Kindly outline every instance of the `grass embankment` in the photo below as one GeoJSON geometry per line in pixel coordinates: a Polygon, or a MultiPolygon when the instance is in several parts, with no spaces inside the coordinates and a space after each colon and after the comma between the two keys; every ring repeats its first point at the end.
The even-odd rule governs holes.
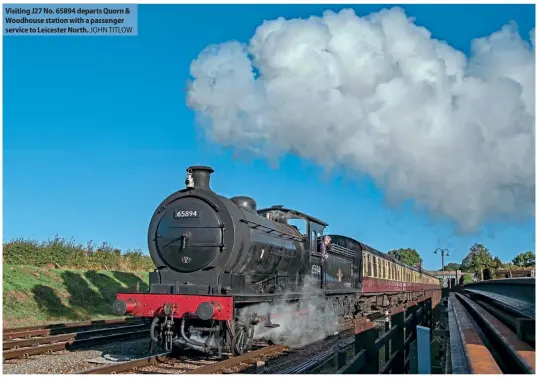
{"type": "Polygon", "coordinates": [[[148,288],[148,271],[134,272],[84,270],[80,269],[59,269],[40,267],[3,264],[3,328],[10,327],[50,323],[71,322],[102,318],[115,318],[111,306],[118,292],[146,292],[148,288]]]}

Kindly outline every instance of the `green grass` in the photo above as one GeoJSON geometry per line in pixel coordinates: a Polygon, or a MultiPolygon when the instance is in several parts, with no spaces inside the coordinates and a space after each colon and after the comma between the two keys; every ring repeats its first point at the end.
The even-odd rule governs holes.
{"type": "Polygon", "coordinates": [[[91,270],[68,270],[39,267],[3,264],[3,327],[10,327],[48,323],[81,321],[85,320],[116,317],[112,312],[111,306],[118,292],[146,292],[148,288],[148,272],[97,271],[91,270]]]}

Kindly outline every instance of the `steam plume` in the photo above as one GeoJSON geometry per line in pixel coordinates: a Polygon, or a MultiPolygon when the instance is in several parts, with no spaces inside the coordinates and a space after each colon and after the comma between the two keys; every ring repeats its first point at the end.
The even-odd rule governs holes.
{"type": "Polygon", "coordinates": [[[471,58],[443,42],[432,38],[428,30],[413,23],[399,7],[360,17],[351,10],[324,13],[322,17],[286,20],[282,18],[265,22],[258,27],[248,46],[237,42],[229,42],[208,47],[192,63],[187,103],[198,115],[207,137],[216,143],[242,148],[272,159],[292,152],[329,169],[342,166],[351,172],[370,175],[385,191],[389,200],[396,201],[412,198],[420,206],[451,219],[464,231],[472,231],[490,218],[531,216],[534,212],[534,124],[535,120],[534,97],[534,48],[521,39],[513,22],[487,37],[473,40],[471,58]]]}
{"type": "Polygon", "coordinates": [[[290,303],[282,302],[270,305],[266,303],[263,303],[245,308],[244,312],[251,314],[255,312],[261,316],[266,316],[268,312],[272,314],[272,322],[279,325],[279,327],[271,329],[264,328],[264,323],[259,323],[255,330],[255,339],[263,339],[270,340],[276,343],[281,343],[291,347],[301,347],[319,340],[321,340],[337,331],[339,318],[335,313],[323,310],[326,305],[326,300],[318,286],[316,280],[311,278],[306,278],[303,288],[301,288],[302,299],[299,303],[290,303]],[[303,312],[299,315],[296,313],[298,308],[303,312]]]}

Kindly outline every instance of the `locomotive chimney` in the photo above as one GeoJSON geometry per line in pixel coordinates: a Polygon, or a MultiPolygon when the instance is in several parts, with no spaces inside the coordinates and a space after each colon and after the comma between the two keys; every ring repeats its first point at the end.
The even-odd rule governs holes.
{"type": "MultiPolygon", "coordinates": [[[[187,169],[188,181],[190,176],[191,177],[195,188],[210,189],[209,185],[210,183],[210,176],[214,171],[211,167],[203,166],[192,166],[187,169]]],[[[187,186],[189,187],[189,183],[187,186]]],[[[186,183],[187,185],[187,180],[186,183]]]]}

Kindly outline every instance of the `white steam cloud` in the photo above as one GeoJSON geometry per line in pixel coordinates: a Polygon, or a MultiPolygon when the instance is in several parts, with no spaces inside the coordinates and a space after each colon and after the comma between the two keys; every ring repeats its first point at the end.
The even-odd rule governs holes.
{"type": "MultiPolygon", "coordinates": [[[[299,290],[302,295],[302,300],[297,303],[277,302],[274,304],[263,303],[245,308],[244,312],[248,314],[256,313],[260,316],[265,317],[268,313],[271,314],[271,322],[280,326],[273,328],[266,328],[263,321],[257,325],[255,331],[254,339],[261,339],[270,340],[276,343],[284,344],[290,347],[298,348],[323,339],[328,336],[332,335],[338,331],[339,321],[339,317],[335,312],[329,311],[325,307],[329,305],[320,289],[316,279],[312,278],[305,278],[304,286],[299,290]]],[[[284,295],[288,295],[287,291],[284,295]]]]}
{"type": "Polygon", "coordinates": [[[290,152],[315,162],[329,170],[336,167],[371,176],[385,191],[391,201],[401,201],[410,198],[433,213],[449,217],[464,231],[473,231],[487,219],[503,217],[516,218],[534,215],[535,170],[534,155],[535,121],[534,48],[521,39],[513,22],[487,37],[473,40],[471,58],[441,41],[432,38],[429,31],[413,23],[399,7],[360,17],[351,10],[324,13],[322,17],[286,20],[282,18],[262,23],[247,46],[233,41],[208,47],[192,63],[187,103],[198,115],[207,137],[218,144],[250,150],[270,160],[290,152]]]}

